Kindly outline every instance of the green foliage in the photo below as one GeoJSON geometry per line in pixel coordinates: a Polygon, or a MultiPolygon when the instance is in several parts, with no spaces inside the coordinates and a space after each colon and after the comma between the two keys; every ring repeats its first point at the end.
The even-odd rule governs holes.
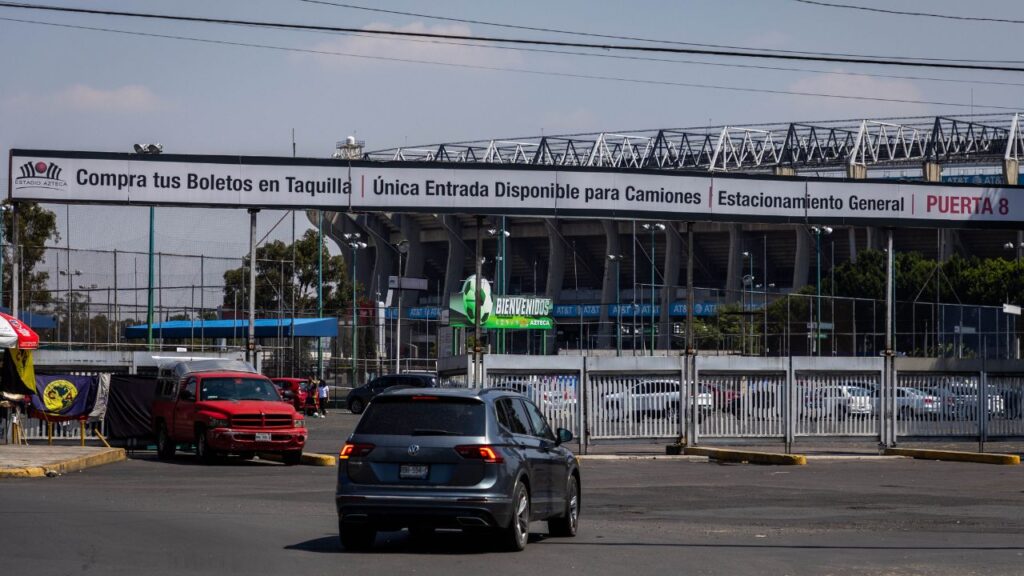
{"type": "MultiPolygon", "coordinates": [[[[61,239],[57,227],[55,214],[34,203],[19,203],[18,208],[18,241],[21,248],[22,263],[21,272],[21,304],[23,308],[32,305],[49,305],[53,300],[48,288],[49,272],[37,271],[36,267],[43,259],[48,242],[56,243],[61,239]]],[[[10,305],[12,252],[8,248],[4,253],[3,279],[4,295],[0,295],[0,305],[10,305]]],[[[12,214],[6,211],[2,216],[4,246],[8,246],[13,241],[12,232],[12,214]]]]}
{"type": "MultiPolygon", "coordinates": [[[[937,268],[935,260],[925,258],[917,252],[895,254],[895,298],[899,301],[913,301],[955,303],[996,306],[1006,302],[1021,302],[1024,297],[1024,265],[1014,260],[999,258],[982,259],[975,257],[954,256],[937,268]]],[[[834,292],[836,296],[883,300],[885,296],[886,272],[886,254],[879,251],[865,251],[858,254],[857,262],[845,262],[834,270],[835,281],[834,292]]],[[[831,279],[825,277],[821,293],[832,295],[831,279]]]]}
{"type": "MultiPolygon", "coordinates": [[[[315,316],[317,309],[317,290],[318,270],[317,231],[310,230],[293,245],[274,240],[256,248],[256,306],[258,315],[263,315],[281,310],[290,316],[294,300],[294,316],[315,316]]],[[[323,307],[325,316],[340,316],[350,312],[352,286],[344,260],[341,256],[331,256],[326,241],[323,247],[323,307]]],[[[237,306],[239,310],[247,309],[248,274],[249,258],[247,254],[243,260],[243,267],[225,271],[224,306],[229,309],[237,306]]]]}

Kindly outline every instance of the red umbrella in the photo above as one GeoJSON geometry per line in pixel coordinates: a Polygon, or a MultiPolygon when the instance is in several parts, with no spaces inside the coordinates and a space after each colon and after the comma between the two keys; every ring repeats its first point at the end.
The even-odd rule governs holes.
{"type": "Polygon", "coordinates": [[[23,350],[30,350],[37,349],[39,345],[39,338],[38,334],[21,321],[10,315],[0,312],[0,348],[15,348],[23,350]]]}

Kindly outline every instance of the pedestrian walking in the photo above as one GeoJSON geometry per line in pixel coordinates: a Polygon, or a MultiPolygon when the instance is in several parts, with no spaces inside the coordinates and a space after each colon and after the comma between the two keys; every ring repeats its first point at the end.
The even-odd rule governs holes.
{"type": "Polygon", "coordinates": [[[325,417],[327,413],[327,406],[329,390],[326,382],[318,380],[317,387],[317,398],[321,417],[325,417]]]}

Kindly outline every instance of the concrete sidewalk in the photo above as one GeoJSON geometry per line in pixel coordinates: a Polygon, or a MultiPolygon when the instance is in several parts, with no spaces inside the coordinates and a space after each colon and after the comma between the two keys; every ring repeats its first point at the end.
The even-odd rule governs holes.
{"type": "Polygon", "coordinates": [[[125,451],[120,448],[69,446],[36,446],[0,445],[0,478],[20,478],[58,475],[125,460],[126,456],[125,451]]]}
{"type": "MultiPolygon", "coordinates": [[[[792,453],[814,456],[839,456],[860,457],[881,455],[884,451],[872,438],[838,440],[802,438],[792,446],[792,453]]],[[[644,456],[665,455],[665,446],[674,443],[669,438],[658,441],[653,440],[598,442],[589,446],[588,455],[644,456]]],[[[699,443],[699,447],[785,453],[785,446],[781,442],[739,438],[729,439],[704,439],[699,443]]],[[[958,441],[942,440],[926,441],[919,439],[911,439],[897,443],[899,448],[906,448],[979,452],[979,444],[975,441],[958,441]]],[[[1016,454],[1024,457],[1024,441],[1000,441],[987,442],[984,447],[984,453],[1016,454]]],[[[569,447],[576,453],[581,454],[575,440],[569,447]]]]}

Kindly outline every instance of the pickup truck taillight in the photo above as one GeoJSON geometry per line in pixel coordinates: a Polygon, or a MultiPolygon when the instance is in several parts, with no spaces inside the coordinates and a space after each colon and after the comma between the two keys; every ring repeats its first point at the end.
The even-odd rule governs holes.
{"type": "Polygon", "coordinates": [[[365,457],[375,448],[375,445],[367,443],[346,443],[340,452],[339,459],[345,460],[345,459],[365,457]]]}

